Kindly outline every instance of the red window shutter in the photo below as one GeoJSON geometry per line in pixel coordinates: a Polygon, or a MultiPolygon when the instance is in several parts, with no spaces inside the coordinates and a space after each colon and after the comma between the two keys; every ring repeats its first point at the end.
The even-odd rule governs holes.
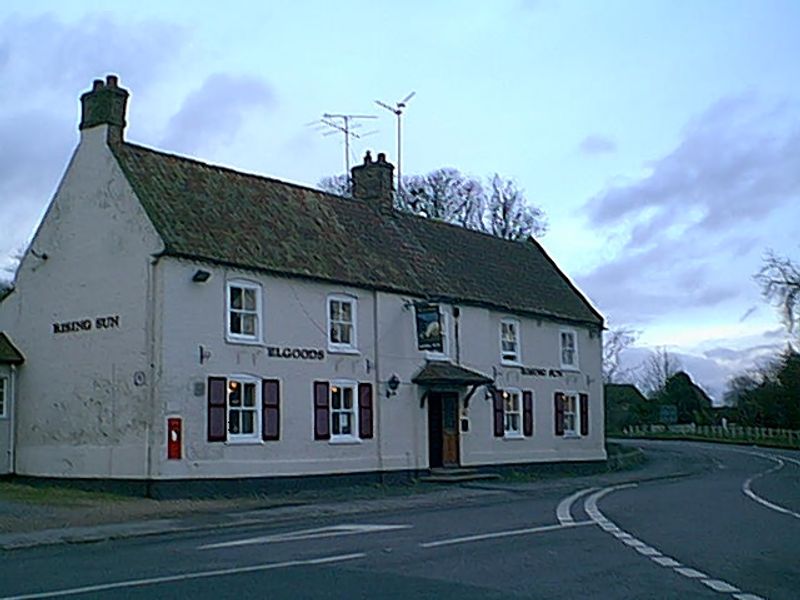
{"type": "Polygon", "coordinates": [[[526,436],[533,436],[533,394],[531,390],[527,390],[522,393],[523,407],[523,434],[526,436]]]}
{"type": "Polygon", "coordinates": [[[494,390],[493,395],[494,437],[503,437],[505,433],[504,416],[504,408],[502,394],[501,390],[494,390]]]}
{"type": "Polygon", "coordinates": [[[588,394],[583,393],[579,395],[580,407],[580,434],[583,436],[588,436],[589,432],[589,415],[588,413],[589,409],[588,404],[589,398],[588,394]]]}
{"type": "Polygon", "coordinates": [[[262,439],[266,441],[274,441],[280,439],[280,385],[278,379],[262,380],[262,439]]]}
{"type": "Polygon", "coordinates": [[[325,381],[318,381],[314,383],[314,440],[330,440],[330,435],[329,397],[329,383],[325,381]]]}
{"type": "Polygon", "coordinates": [[[359,437],[363,439],[369,439],[373,438],[373,387],[371,383],[360,383],[358,387],[359,417],[359,437]]]}
{"type": "Polygon", "coordinates": [[[208,377],[207,402],[207,413],[208,419],[207,430],[207,438],[209,442],[226,441],[227,419],[226,393],[227,383],[226,378],[216,377],[208,377]]]}
{"type": "Polygon", "coordinates": [[[564,436],[564,394],[560,392],[556,392],[554,398],[555,436],[564,436]]]}

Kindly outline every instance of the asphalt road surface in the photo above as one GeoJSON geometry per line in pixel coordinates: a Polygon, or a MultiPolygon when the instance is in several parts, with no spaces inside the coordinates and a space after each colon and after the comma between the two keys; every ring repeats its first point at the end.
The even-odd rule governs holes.
{"type": "Polygon", "coordinates": [[[516,598],[707,598],[747,600],[800,598],[800,456],[799,452],[692,443],[640,442],[652,457],[678,454],[685,460],[708,466],[691,476],[618,486],[538,489],[534,486],[508,486],[508,492],[487,503],[366,514],[357,518],[306,521],[276,526],[261,522],[239,529],[159,536],[92,544],[66,545],[3,552],[0,556],[0,598],[244,598],[450,598],[467,599],[516,598]]]}

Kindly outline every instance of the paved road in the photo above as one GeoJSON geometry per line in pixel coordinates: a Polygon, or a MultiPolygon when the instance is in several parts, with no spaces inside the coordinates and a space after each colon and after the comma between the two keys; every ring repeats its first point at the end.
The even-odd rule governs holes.
{"type": "Polygon", "coordinates": [[[269,598],[677,598],[800,599],[800,453],[739,447],[667,442],[640,442],[653,457],[676,456],[709,466],[690,476],[614,486],[600,485],[574,489],[519,485],[485,501],[435,508],[409,509],[272,526],[266,521],[223,531],[187,533],[83,545],[64,545],[0,553],[0,598],[78,597],[83,598],[240,598],[246,594],[269,598]]]}

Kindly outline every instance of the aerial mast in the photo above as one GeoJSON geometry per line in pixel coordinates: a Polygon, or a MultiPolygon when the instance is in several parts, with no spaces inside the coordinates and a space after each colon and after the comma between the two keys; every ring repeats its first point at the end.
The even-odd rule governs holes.
{"type": "Polygon", "coordinates": [[[392,106],[379,100],[374,101],[380,106],[396,115],[397,121],[397,192],[400,193],[402,183],[401,174],[401,151],[402,147],[401,142],[401,119],[403,111],[406,108],[407,104],[416,93],[417,92],[413,91],[403,99],[395,103],[395,106],[392,106]]]}

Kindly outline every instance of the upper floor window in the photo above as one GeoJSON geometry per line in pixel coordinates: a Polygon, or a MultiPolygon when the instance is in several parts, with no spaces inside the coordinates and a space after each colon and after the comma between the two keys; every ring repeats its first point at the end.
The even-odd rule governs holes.
{"type": "Polygon", "coordinates": [[[512,363],[516,364],[520,362],[520,344],[519,321],[513,319],[502,319],[500,325],[500,333],[501,361],[507,363],[512,363]]]}
{"type": "Polygon", "coordinates": [[[261,341],[262,302],[261,295],[261,288],[258,284],[242,281],[232,281],[227,284],[227,330],[228,338],[237,341],[244,341],[257,342],[261,341]]]}
{"type": "Polygon", "coordinates": [[[7,379],[3,377],[0,377],[0,418],[5,417],[6,415],[6,410],[8,390],[7,379]]]}
{"type": "Polygon", "coordinates": [[[578,358],[577,337],[575,331],[571,330],[560,330],[560,355],[561,367],[569,369],[578,369],[578,358]]]}
{"type": "Polygon", "coordinates": [[[328,296],[328,345],[330,351],[353,351],[357,350],[356,325],[356,299],[352,297],[339,295],[328,296]]]}

